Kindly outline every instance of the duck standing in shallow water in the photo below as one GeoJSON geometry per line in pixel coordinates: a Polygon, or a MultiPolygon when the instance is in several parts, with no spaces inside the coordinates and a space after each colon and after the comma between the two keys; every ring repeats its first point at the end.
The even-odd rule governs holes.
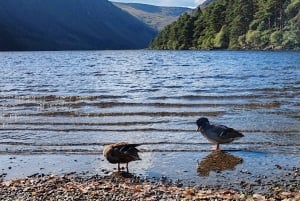
{"type": "Polygon", "coordinates": [[[204,137],[205,137],[211,142],[215,144],[216,144],[216,150],[219,150],[220,148],[220,144],[230,143],[231,142],[240,138],[244,136],[243,134],[236,130],[223,125],[216,125],[210,124],[207,118],[203,117],[200,117],[196,122],[196,123],[198,127],[197,131],[200,131],[204,137]]]}
{"type": "Polygon", "coordinates": [[[141,144],[131,144],[124,142],[118,142],[120,143],[111,144],[105,147],[103,151],[103,154],[109,162],[115,164],[117,163],[118,165],[118,172],[121,170],[120,165],[122,163],[126,163],[126,169],[128,173],[128,163],[132,161],[141,160],[141,159],[138,154],[139,150],[136,147],[140,145],[141,144]]]}

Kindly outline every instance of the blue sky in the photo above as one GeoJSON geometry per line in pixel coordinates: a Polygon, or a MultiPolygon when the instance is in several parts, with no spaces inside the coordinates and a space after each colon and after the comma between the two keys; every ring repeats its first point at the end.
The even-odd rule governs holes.
{"type": "Polygon", "coordinates": [[[206,0],[109,0],[115,2],[133,3],[140,3],[153,5],[166,6],[186,7],[195,7],[199,5],[206,0]]]}

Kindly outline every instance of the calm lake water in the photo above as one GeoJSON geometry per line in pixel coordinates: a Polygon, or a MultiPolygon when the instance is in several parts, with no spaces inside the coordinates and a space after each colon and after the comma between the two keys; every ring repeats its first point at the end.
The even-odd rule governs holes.
{"type": "Polygon", "coordinates": [[[190,182],[215,182],[218,175],[228,175],[237,179],[247,171],[254,171],[259,175],[271,169],[275,169],[269,174],[279,174],[275,166],[279,165],[286,168],[299,167],[300,159],[300,52],[236,51],[72,51],[50,52],[0,52],[0,173],[9,178],[25,176],[39,172],[52,173],[79,172],[84,171],[94,174],[102,174],[104,169],[111,169],[115,166],[110,164],[102,158],[103,146],[113,142],[124,141],[145,144],[141,146],[143,160],[129,164],[131,172],[148,176],[165,176],[190,182]],[[231,144],[221,146],[230,160],[238,159],[236,164],[224,171],[207,171],[208,167],[200,167],[212,156],[211,144],[196,131],[196,119],[202,116],[208,117],[211,122],[223,124],[240,130],[246,137],[231,144]]]}

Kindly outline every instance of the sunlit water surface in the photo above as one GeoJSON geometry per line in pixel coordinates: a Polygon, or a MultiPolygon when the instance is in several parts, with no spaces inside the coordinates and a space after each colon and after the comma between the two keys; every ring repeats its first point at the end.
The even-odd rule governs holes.
{"type": "Polygon", "coordinates": [[[275,175],[280,175],[282,170],[276,167],[292,168],[300,165],[300,52],[220,51],[72,51],[50,52],[0,52],[0,173],[7,178],[23,177],[39,172],[59,174],[70,172],[86,172],[92,174],[103,174],[103,170],[111,170],[115,166],[110,164],[102,157],[103,146],[118,141],[125,141],[145,144],[140,146],[142,161],[130,163],[130,171],[139,175],[160,177],[165,176],[174,179],[179,179],[187,183],[213,183],[228,177],[238,182],[241,177],[248,177],[248,173],[275,175]],[[233,163],[216,171],[210,164],[213,154],[210,143],[197,132],[195,122],[201,116],[208,117],[211,122],[226,125],[237,129],[243,133],[245,137],[231,144],[220,146],[226,152],[224,157],[233,163]]]}

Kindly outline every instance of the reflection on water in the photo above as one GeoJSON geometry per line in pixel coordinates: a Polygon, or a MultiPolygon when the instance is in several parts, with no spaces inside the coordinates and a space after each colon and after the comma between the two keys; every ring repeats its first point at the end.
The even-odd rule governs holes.
{"type": "MultiPolygon", "coordinates": [[[[68,158],[73,157],[94,158],[101,154],[105,145],[119,141],[125,141],[144,144],[142,148],[145,154],[165,154],[151,165],[151,157],[145,159],[142,172],[165,163],[166,171],[176,161],[179,155],[190,155],[197,160],[201,154],[206,154],[211,144],[197,132],[195,122],[200,116],[207,116],[212,123],[223,124],[235,128],[246,136],[236,143],[225,145],[227,150],[235,150],[262,151],[266,153],[281,154],[287,158],[300,156],[300,109],[299,105],[300,89],[300,52],[210,51],[81,51],[61,52],[0,52],[0,158],[12,155],[19,157],[24,156],[52,158],[66,158],[64,165],[74,167],[68,158]]],[[[0,163],[0,174],[8,168],[0,163]]],[[[192,160],[189,164],[185,163],[185,167],[196,164],[192,160]]],[[[195,168],[184,168],[187,172],[195,168]]],[[[298,160],[290,162],[299,164],[298,160]]]]}
{"type": "Polygon", "coordinates": [[[243,163],[243,159],[239,157],[231,155],[231,154],[221,151],[213,151],[212,153],[207,156],[199,162],[198,161],[197,172],[202,176],[209,176],[210,172],[215,171],[215,172],[219,172],[227,170],[233,170],[238,164],[242,164],[243,163]]]}

